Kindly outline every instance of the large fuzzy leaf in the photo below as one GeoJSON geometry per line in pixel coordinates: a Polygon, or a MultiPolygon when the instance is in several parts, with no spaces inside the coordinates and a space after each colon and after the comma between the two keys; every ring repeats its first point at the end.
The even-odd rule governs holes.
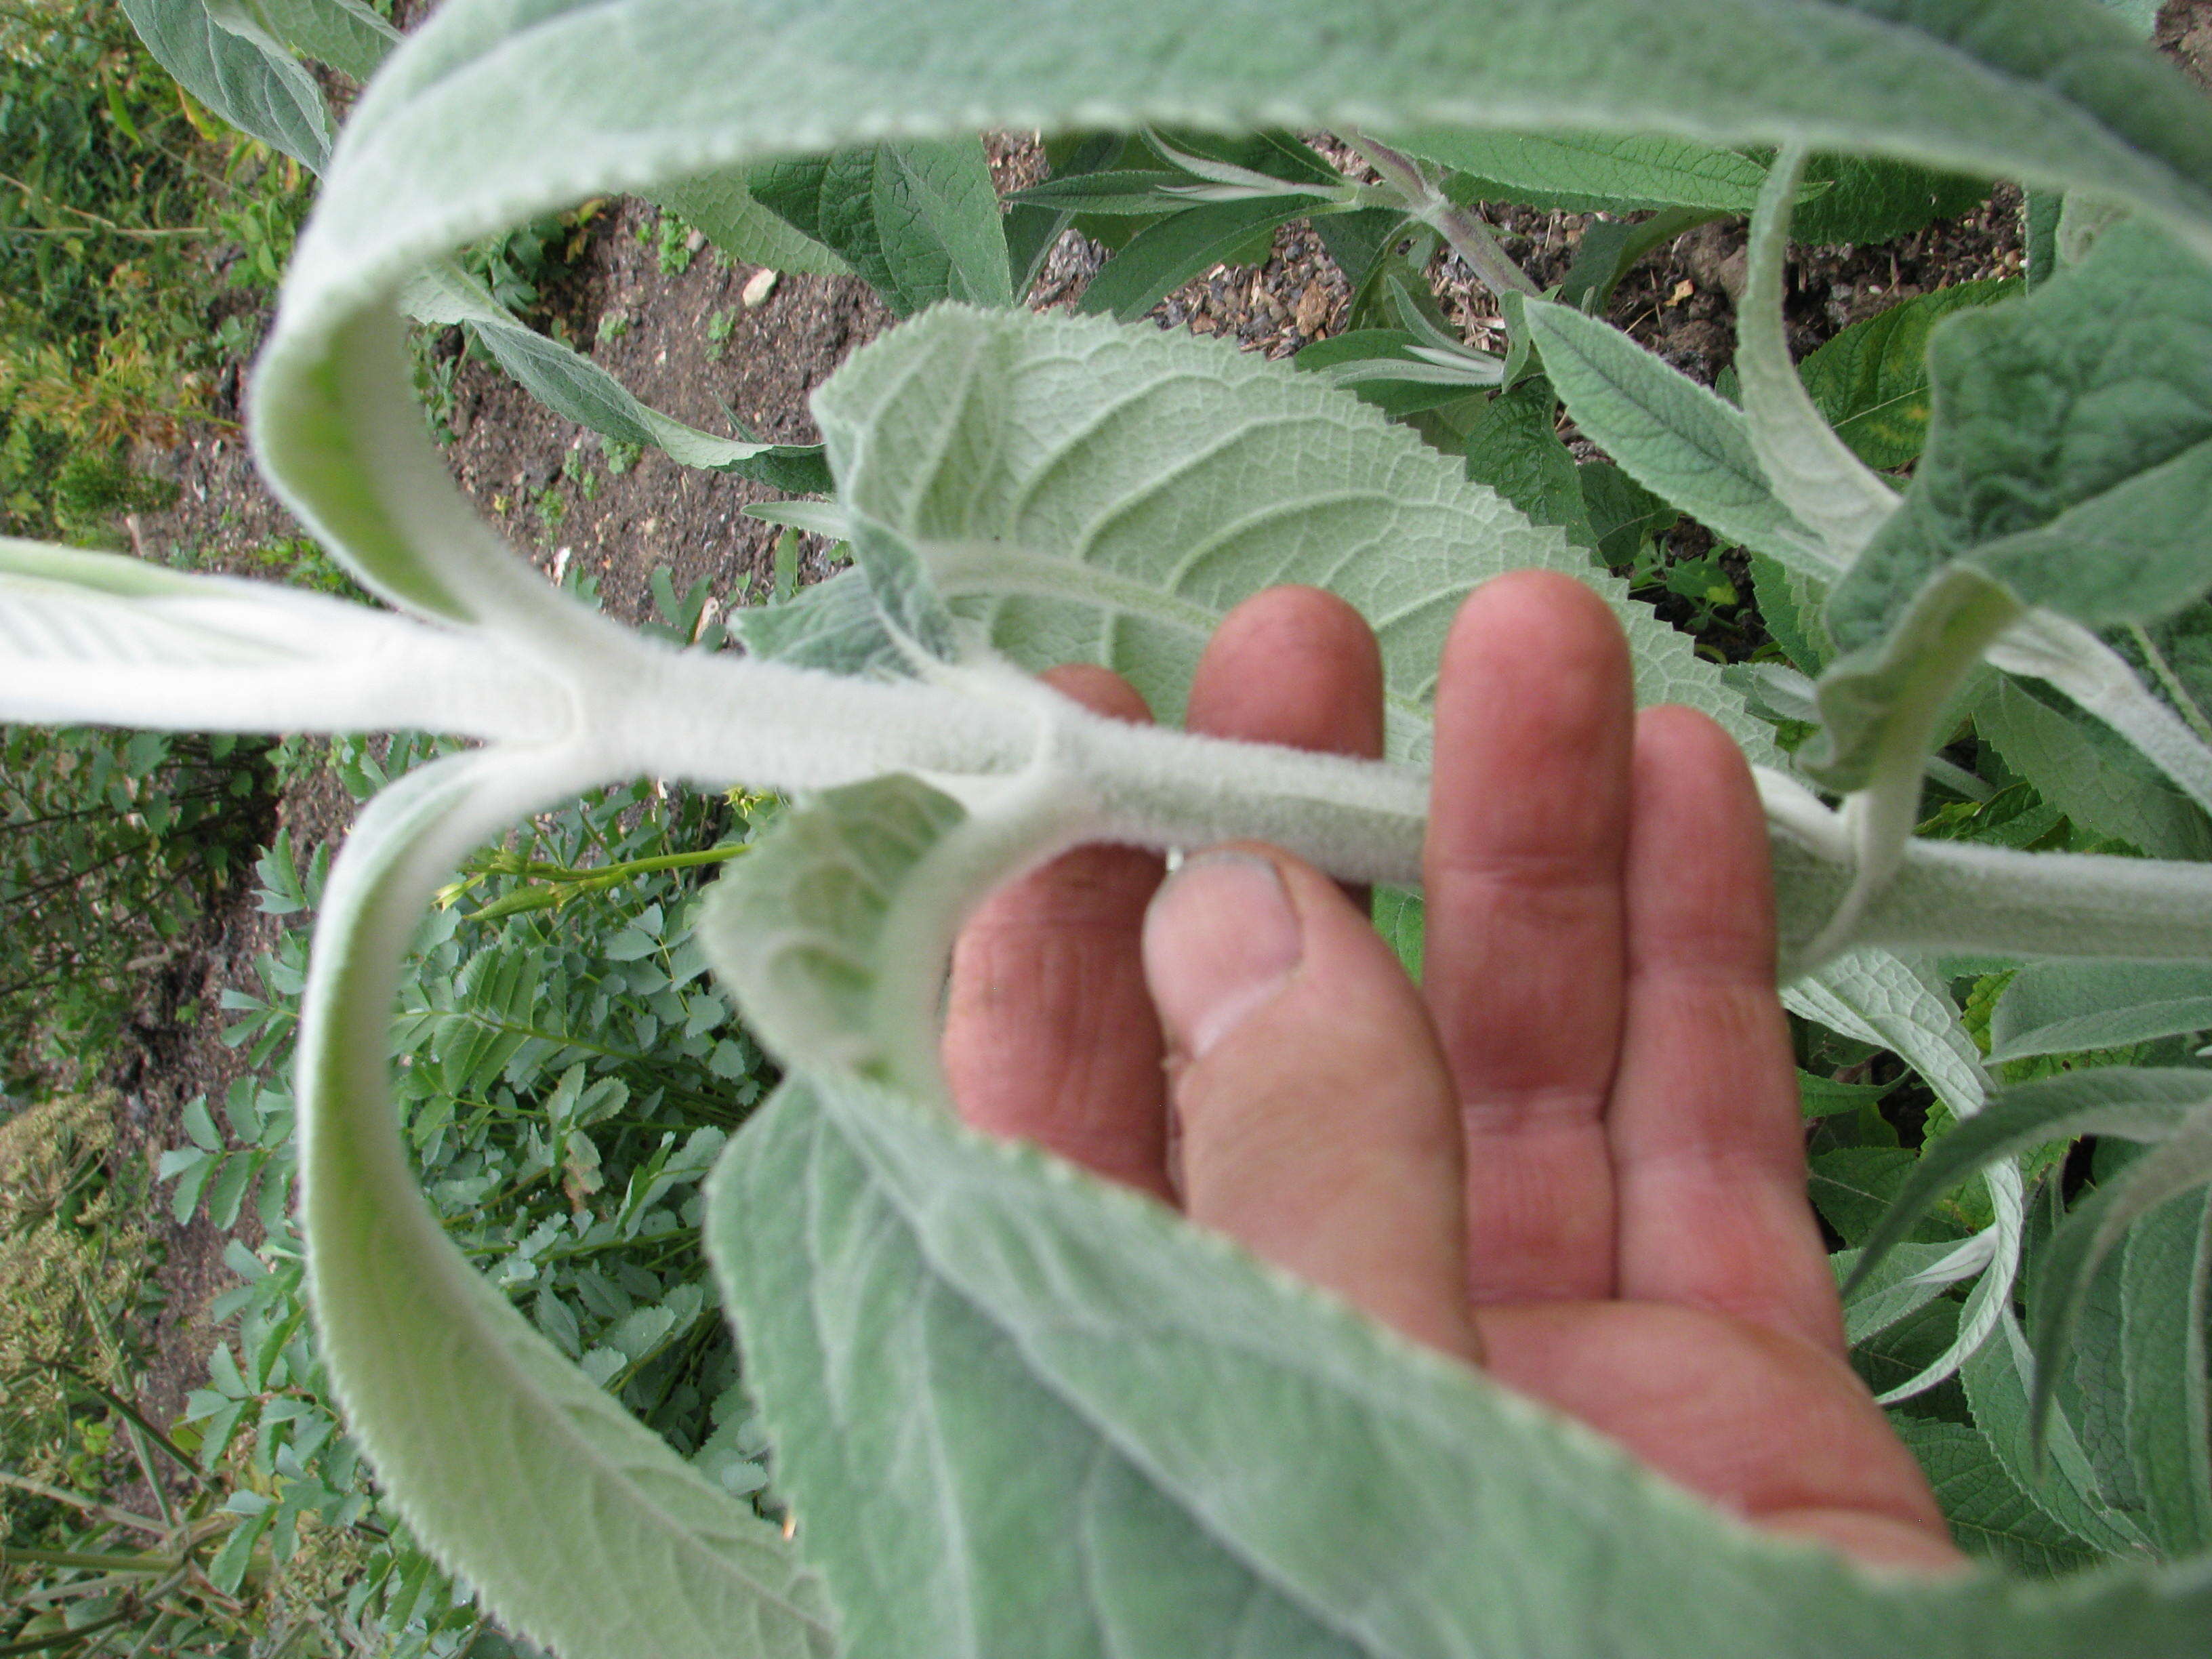
{"type": "Polygon", "coordinates": [[[350,730],[390,725],[496,738],[546,738],[563,730],[565,708],[556,685],[532,664],[497,646],[397,616],[273,584],[181,574],[133,558],[0,538],[0,720],[89,721],[185,730],[350,730]]]}
{"type": "Polygon", "coordinates": [[[1762,735],[1711,667],[1555,530],[1542,529],[1358,398],[1223,344],[1087,320],[941,308],[869,346],[816,396],[816,411],[846,507],[914,550],[941,599],[981,622],[994,641],[1027,665],[1097,659],[1127,675],[1164,718],[1177,716],[1199,652],[1223,613],[1245,597],[1277,582],[1310,582],[1340,592],[1374,623],[1382,649],[1395,752],[1418,751],[1443,635],[1461,600],[1480,580],[1505,569],[1540,565],[1579,575],[1607,596],[1628,628],[1643,699],[1702,705],[1760,751],[1762,735]]]}
{"type": "Polygon", "coordinates": [[[2086,261],[2017,304],[1957,313],[1929,337],[1929,362],[1936,408],[1925,453],[1904,504],[1831,598],[1830,629],[1846,650],[1870,644],[1898,624],[1931,575],[1948,565],[1972,564],[2025,600],[2094,625],[2157,620],[2212,586],[2212,560],[2193,527],[2212,511],[2212,271],[2147,225],[2125,222],[2106,233],[2086,261]]]}
{"type": "Polygon", "coordinates": [[[696,1659],[824,1659],[835,1650],[822,1594],[777,1530],[711,1485],[567,1359],[465,1262],[414,1188],[388,1088],[389,1023],[402,952],[435,885],[475,842],[545,801],[599,781],[592,758],[527,750],[460,755],[409,775],[365,811],[332,873],[319,922],[300,1051],[303,1223],[323,1358],[349,1419],[399,1511],[444,1560],[467,1577],[509,1626],[577,1659],[633,1659],[641,1653],[696,1659]]]}
{"type": "Polygon", "coordinates": [[[2115,1048],[2173,1035],[2212,1030],[2212,963],[2057,961],[2029,963],[2006,987],[1991,1017],[1991,1061],[2001,1062],[2036,1055],[2115,1048]]]}

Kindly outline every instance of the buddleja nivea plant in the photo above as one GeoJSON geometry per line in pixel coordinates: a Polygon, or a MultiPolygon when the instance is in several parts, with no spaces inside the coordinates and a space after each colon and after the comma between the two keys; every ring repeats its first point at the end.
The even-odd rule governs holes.
{"type": "Polygon", "coordinates": [[[2212,1602],[2212,1543],[2203,1340],[2212,1072],[2109,1066],[1989,1097],[1987,1073],[1931,962],[2033,963],[1996,1009],[2000,1054],[2112,1046],[2206,1026],[2212,701],[2212,111],[2138,43],[2145,9],[2057,0],[1399,0],[996,7],[961,0],[453,0],[386,59],[337,141],[289,44],[365,73],[392,43],[356,0],[125,0],[146,39],[204,101],[326,170],[256,386],[254,436],[278,490],[394,613],[21,543],[0,554],[0,708],[11,718],[236,729],[422,726],[482,740],[397,782],[362,817],[326,893],[300,1050],[305,1222],[324,1354],[383,1481],[419,1531],[509,1622],[568,1654],[2179,1655],[2202,1652],[2212,1602]],[[938,985],[956,925],[996,881],[1086,838],[1174,847],[1259,835],[1358,881],[1410,883],[1418,867],[1428,690],[1448,617],[1475,582],[1524,564],[1580,574],[1622,610],[1644,696],[1708,708],[1765,764],[1793,1007],[1911,1060],[1960,1122],[1860,1258],[1853,1334],[1880,1333],[1971,1279],[1954,1341],[1899,1393],[1965,1370],[1974,1420],[1920,1446],[1931,1466],[2033,1512],[2053,1559],[2124,1559],[2070,1583],[1892,1580],[1731,1523],[1587,1433],[1068,1167],[957,1127],[933,1058],[938,985]],[[790,1537],[696,1477],[474,1275],[418,1201],[389,1107],[386,1028],[398,960],[425,903],[461,854],[535,806],[641,772],[801,794],[720,890],[707,929],[726,983],[791,1074],[714,1176],[707,1231],[798,1528],[790,1537]],[[467,510],[409,397],[400,309],[467,325],[542,396],[604,432],[830,496],[778,514],[846,538],[857,568],[787,605],[739,618],[748,654],[682,653],[628,633],[545,585],[467,510]],[[672,202],[755,257],[860,271],[911,321],[855,356],[817,395],[818,455],[681,428],[465,289],[451,251],[526,217],[623,189],[672,202]],[[1779,286],[1793,212],[1840,236],[1923,220],[1967,175],[2029,185],[2039,290],[1942,323],[1852,345],[1866,378],[1932,385],[1933,425],[1909,488],[1870,470],[1879,398],[1838,435],[1784,349],[1779,286]],[[1023,672],[1079,656],[1111,664],[1172,718],[1202,640],[1231,604],[1286,580],[1329,586],[1375,622],[1388,668],[1389,761],[1362,763],[1097,720],[1023,672]],[[1384,333],[1297,372],[1104,316],[1039,318],[1012,305],[1061,228],[1127,218],[1087,304],[1122,318],[1287,218],[1315,214],[1384,333]],[[1820,728],[1795,763],[1731,688],[1592,562],[1597,504],[1648,489],[1761,556],[1817,678],[1759,678],[1762,706],[1820,728]],[[1668,227],[1754,210],[1735,404],[1685,380],[1582,310],[1668,227]],[[1990,790],[1929,752],[1969,707],[2166,858],[2027,850],[1912,836],[1928,773],[1978,813],[1990,790]],[[1534,293],[1470,204],[1498,198],[1656,211],[1602,233],[1560,295],[1534,293]],[[2148,1148],[2060,1222],[2027,1209],[2018,1148],[2083,1132],[2148,1148]],[[1469,352],[1412,283],[1422,238],[1450,243],[1506,301],[1513,350],[1469,352]],[[1546,440],[1553,393],[1626,473],[1579,478],[1540,441],[1501,466],[1503,415],[1540,367],[1549,391],[1514,430],[1546,440]],[[975,129],[1054,134],[1058,176],[1001,215],[975,129]],[[1889,1245],[1929,1195],[1982,1166],[1988,1221],[1963,1242],[1889,1245]],[[2033,1346],[2012,1310],[2023,1236],[2043,1235],[2033,1346]],[[1285,130],[1332,130],[1372,164],[1345,175],[1285,130]],[[2094,763],[2116,743],[2134,757],[2100,796],[2094,763]]]}

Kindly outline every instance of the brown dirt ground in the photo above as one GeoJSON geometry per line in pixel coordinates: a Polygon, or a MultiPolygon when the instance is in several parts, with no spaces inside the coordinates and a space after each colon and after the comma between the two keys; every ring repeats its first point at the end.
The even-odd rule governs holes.
{"type": "MultiPolygon", "coordinates": [[[[775,441],[811,441],[807,394],[890,319],[857,280],[784,276],[766,306],[748,311],[739,297],[754,270],[699,250],[682,272],[666,276],[639,235],[653,210],[625,201],[599,215],[568,275],[550,295],[550,313],[646,402],[706,429],[727,432],[729,414],[775,441]],[[718,315],[731,325],[719,350],[708,333],[718,315]]],[[[580,561],[613,616],[641,620],[653,567],[667,565],[679,591],[703,576],[721,608],[757,602],[768,592],[772,530],[739,510],[775,493],[747,482],[685,469],[655,453],[611,476],[596,440],[543,410],[490,367],[471,360],[455,373],[448,459],[462,488],[543,568],[580,561]]],[[[242,1063],[220,1040],[223,988],[257,988],[252,963],[276,931],[242,887],[220,897],[188,951],[151,981],[135,1048],[114,1074],[125,1099],[127,1151],[149,1159],[182,1138],[177,1114],[197,1094],[218,1103],[242,1063]]],[[[1979,214],[1880,248],[1803,250],[1793,269],[1792,343],[1802,353],[1848,324],[1933,286],[2018,269],[2017,195],[2002,190],[1979,214]]],[[[302,532],[260,483],[234,427],[200,424],[152,463],[182,486],[177,507],[129,526],[139,550],[156,558],[190,550],[203,568],[246,568],[252,552],[302,532]]],[[[1310,226],[1286,226],[1264,267],[1216,270],[1165,301],[1155,317],[1278,356],[1341,326],[1346,289],[1310,226]]],[[[1649,259],[1620,287],[1612,318],[1685,372],[1711,380],[1729,358],[1741,227],[1720,224],[1693,233],[1649,259]]],[[[205,1321],[206,1303],[230,1282],[220,1237],[203,1218],[169,1232],[159,1279],[168,1300],[143,1398],[158,1421],[177,1414],[216,1334],[205,1321]]],[[[1501,216],[1504,246],[1543,282],[1563,274],[1579,234],[1577,216],[1518,211],[1501,216]]],[[[276,811],[301,851],[342,838],[352,814],[343,793],[329,780],[286,795],[276,811]]],[[[2162,15],[2159,43],[2200,81],[2212,87],[2212,0],[2179,0],[2162,15]]],[[[1432,271],[1446,305],[1477,344],[1495,344],[1495,308],[1455,259],[1432,271]]],[[[1054,251],[1031,298],[1039,306],[1072,303],[1100,260],[1100,252],[1071,237],[1054,251]]],[[[1003,180],[1034,171],[1034,148],[1008,140],[993,146],[1003,180]]],[[[215,412],[234,419],[237,402],[227,396],[215,412]]]]}

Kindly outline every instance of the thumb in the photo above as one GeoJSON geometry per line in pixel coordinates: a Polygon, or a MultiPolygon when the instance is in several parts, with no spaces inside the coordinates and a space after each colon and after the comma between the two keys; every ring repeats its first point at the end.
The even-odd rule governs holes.
{"type": "Polygon", "coordinates": [[[1176,1174],[1188,1217],[1233,1237],[1261,1257],[1334,1291],[1410,1337],[1473,1361],[1480,1356],[1467,1302],[1462,1152],[1455,1093],[1424,1004],[1387,946],[1334,884],[1305,864],[1274,848],[1242,845],[1194,854],[1162,887],[1148,910],[1142,941],[1146,975],[1168,1040],[1171,1119],[1181,1138],[1176,1174]]]}

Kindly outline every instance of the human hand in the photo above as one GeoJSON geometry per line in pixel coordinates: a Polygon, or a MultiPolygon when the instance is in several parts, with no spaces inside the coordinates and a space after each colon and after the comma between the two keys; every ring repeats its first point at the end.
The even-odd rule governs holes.
{"type": "MultiPolygon", "coordinates": [[[[1025,1138],[1163,1200],[1391,1324],[1595,1426],[1686,1486],[1759,1525],[1822,1539],[1869,1562],[1939,1570],[1960,1562],[1921,1472],[1847,1364],[1835,1285],[1808,1203],[1792,1055],[1773,981],[1775,939],[1765,819],[1741,754],[1712,721],[1679,707],[1632,711],[1626,643],[1607,607],[1566,577],[1524,571],[1486,585],[1462,608],[1443,653],[1425,868],[1425,983],[1417,991],[1352,898],[1290,854],[1251,843],[1196,854],[1163,886],[1160,860],[1128,848],[1082,848],[994,895],[963,931],[955,953],[944,1057],[963,1115],[979,1128],[1025,1138]]],[[[1188,723],[1215,734],[1370,757],[1381,752],[1382,676],[1373,638],[1354,611],[1316,589],[1263,592],[1224,621],[1194,678],[1188,723]]],[[[1137,694],[1106,670],[1072,666],[1048,678],[1100,713],[1146,719],[1137,694]]]]}

